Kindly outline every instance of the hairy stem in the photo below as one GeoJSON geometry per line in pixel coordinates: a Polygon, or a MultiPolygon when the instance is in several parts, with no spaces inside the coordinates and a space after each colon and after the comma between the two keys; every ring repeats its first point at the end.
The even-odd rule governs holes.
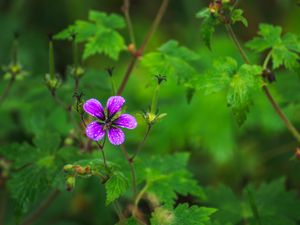
{"type": "Polygon", "coordinates": [[[3,103],[9,92],[15,80],[15,79],[14,75],[9,81],[9,82],[5,88],[1,96],[0,97],[0,106],[1,104],[2,103],[3,103]]]}
{"type": "Polygon", "coordinates": [[[161,6],[160,7],[152,24],[146,36],[145,37],[143,42],[139,49],[137,50],[136,54],[133,54],[129,63],[126,71],[122,81],[118,89],[117,94],[117,95],[121,95],[127,83],[134,68],[137,61],[137,58],[142,55],[144,50],[157,28],[165,12],[169,2],[169,0],[162,0],[161,6]]]}
{"type": "Polygon", "coordinates": [[[134,167],[133,162],[130,157],[127,151],[126,150],[124,145],[121,145],[121,149],[124,154],[130,168],[132,180],[132,184],[133,196],[136,196],[137,191],[136,176],[134,167]]]}
{"type": "MultiPolygon", "coordinates": [[[[277,114],[284,123],[290,132],[296,140],[300,143],[300,134],[299,132],[289,120],[280,107],[271,94],[267,86],[265,84],[263,87],[263,90],[269,101],[277,114]]],[[[229,34],[239,51],[241,55],[245,62],[245,63],[250,64],[250,62],[247,56],[239,42],[230,24],[225,24],[226,28],[229,34]]],[[[264,64],[268,64],[267,63],[269,59],[266,59],[264,64]]]]}
{"type": "Polygon", "coordinates": [[[123,7],[122,5],[122,10],[124,14],[125,18],[129,33],[129,35],[131,43],[135,45],[136,44],[135,41],[135,37],[133,28],[132,24],[129,9],[130,11],[130,0],[124,0],[123,7]]]}
{"type": "Polygon", "coordinates": [[[134,161],[135,157],[139,154],[145,143],[149,135],[150,131],[152,127],[151,125],[148,125],[147,130],[142,141],[140,143],[135,153],[131,158],[131,161],[134,161]]]}
{"type": "Polygon", "coordinates": [[[21,224],[22,225],[29,225],[31,224],[41,216],[44,212],[54,201],[58,196],[60,192],[59,190],[54,190],[36,210],[26,218],[25,218],[21,224]]]}

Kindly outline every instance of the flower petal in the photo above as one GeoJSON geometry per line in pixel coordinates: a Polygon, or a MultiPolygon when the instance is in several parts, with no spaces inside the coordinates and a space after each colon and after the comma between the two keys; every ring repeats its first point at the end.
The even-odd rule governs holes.
{"type": "Polygon", "coordinates": [[[111,127],[108,132],[108,138],[110,142],[114,145],[121,145],[125,140],[125,136],[123,132],[120,128],[111,127]]]}
{"type": "Polygon", "coordinates": [[[96,99],[90,99],[86,101],[83,106],[84,111],[86,112],[92,116],[96,117],[100,119],[104,119],[104,110],[100,102],[96,99]]]}
{"type": "Polygon", "coordinates": [[[106,106],[110,117],[114,115],[116,113],[120,111],[122,107],[125,102],[125,99],[123,97],[119,96],[113,96],[108,99],[107,104],[106,106]]]}
{"type": "Polygon", "coordinates": [[[86,127],[86,133],[87,137],[95,141],[98,141],[102,139],[105,135],[105,131],[103,129],[102,125],[96,121],[92,122],[86,127]]]}
{"type": "Polygon", "coordinates": [[[117,119],[113,121],[113,124],[118,126],[121,127],[129,129],[133,129],[136,128],[137,124],[136,118],[129,114],[121,114],[117,119]]]}

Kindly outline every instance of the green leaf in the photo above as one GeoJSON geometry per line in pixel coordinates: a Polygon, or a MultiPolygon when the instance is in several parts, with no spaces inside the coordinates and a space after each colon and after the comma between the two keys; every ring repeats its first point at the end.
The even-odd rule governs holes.
{"type": "MultiPolygon", "coordinates": [[[[296,192],[292,191],[285,191],[285,179],[281,178],[273,181],[268,184],[262,184],[256,191],[253,185],[250,185],[248,188],[253,195],[261,222],[264,225],[283,225],[281,224],[290,225],[295,225],[300,220],[300,216],[299,212],[300,208],[300,201],[298,200],[296,192]]],[[[254,224],[253,214],[249,223],[254,224]]],[[[245,199],[247,199],[247,194],[245,193],[245,199]]]]}
{"type": "Polygon", "coordinates": [[[124,39],[122,37],[118,32],[111,30],[102,30],[99,32],[97,32],[95,36],[91,37],[87,43],[86,42],[85,47],[83,55],[83,59],[87,59],[89,57],[98,53],[99,54],[103,53],[111,58],[115,60],[117,60],[119,56],[119,54],[125,47],[124,39]]]}
{"type": "Polygon", "coordinates": [[[89,11],[89,21],[84,21],[80,20],[76,21],[73,25],[71,25],[66,29],[55,35],[55,39],[68,40],[72,40],[73,35],[76,34],[76,42],[84,42],[85,46],[83,55],[83,59],[87,59],[87,58],[96,54],[104,54],[112,59],[117,60],[121,51],[125,49],[125,42],[123,38],[117,30],[125,27],[125,21],[121,16],[114,14],[109,15],[103,12],[93,11],[89,11]]]}
{"type": "Polygon", "coordinates": [[[194,52],[183,46],[179,46],[178,42],[174,40],[171,40],[161,46],[158,50],[158,52],[149,53],[142,58],[142,64],[149,69],[152,74],[161,74],[167,76],[171,76],[173,75],[177,77],[178,81],[184,83],[196,77],[198,73],[191,63],[193,61],[199,59],[199,55],[194,52]]]}
{"type": "Polygon", "coordinates": [[[300,40],[298,36],[290,33],[288,33],[283,36],[280,35],[282,31],[281,27],[265,24],[261,24],[259,28],[260,29],[258,33],[259,37],[256,37],[247,43],[248,47],[257,52],[261,52],[267,49],[271,49],[271,54],[273,65],[273,69],[279,68],[282,64],[288,69],[295,69],[299,68],[299,57],[298,53],[300,53],[300,40]]]}
{"type": "Polygon", "coordinates": [[[210,216],[217,211],[216,209],[204,207],[192,206],[190,207],[186,204],[180,204],[173,210],[161,207],[155,209],[154,213],[152,213],[151,224],[152,225],[203,225],[210,221],[210,216]]]}
{"type": "Polygon", "coordinates": [[[245,27],[248,27],[248,23],[247,19],[243,16],[243,12],[244,13],[242,9],[233,9],[232,13],[231,14],[231,19],[233,23],[240,22],[242,22],[245,27]]]}
{"type": "Polygon", "coordinates": [[[252,103],[252,95],[254,91],[259,90],[262,86],[262,77],[261,79],[262,67],[255,65],[249,65],[245,64],[241,66],[236,75],[234,75],[230,83],[230,88],[227,95],[227,102],[228,106],[232,109],[233,114],[235,117],[239,125],[242,125],[246,119],[249,111],[250,106],[252,103]]]}
{"type": "Polygon", "coordinates": [[[202,76],[199,80],[199,89],[204,92],[205,95],[211,94],[224,90],[229,84],[232,77],[236,72],[238,68],[238,64],[237,63],[233,58],[227,57],[225,58],[221,58],[213,62],[212,69],[203,75],[202,76]]]}
{"type": "Polygon", "coordinates": [[[121,29],[125,27],[125,23],[124,18],[116,14],[112,14],[108,15],[106,13],[92,10],[92,11],[89,12],[89,20],[96,22],[97,25],[101,25],[105,27],[106,28],[117,29],[121,29]]]}
{"type": "Polygon", "coordinates": [[[128,179],[120,172],[115,172],[109,179],[105,184],[106,194],[107,194],[106,199],[106,205],[108,205],[125,193],[129,186],[128,183],[128,179]]]}
{"type": "Polygon", "coordinates": [[[208,188],[204,191],[207,195],[207,202],[208,202],[214,207],[218,209],[218,210],[213,216],[213,221],[219,223],[220,225],[223,224],[228,224],[226,223],[230,222],[233,224],[238,224],[242,219],[242,211],[243,209],[241,200],[237,198],[230,188],[223,185],[221,185],[217,188],[208,188]]]}
{"type": "Polygon", "coordinates": [[[51,132],[45,132],[43,133],[37,134],[33,141],[39,152],[40,151],[46,153],[52,153],[56,152],[59,147],[61,141],[60,136],[59,134],[51,132]]]}
{"type": "Polygon", "coordinates": [[[146,192],[150,201],[162,203],[168,206],[172,206],[177,198],[177,194],[186,195],[190,194],[199,198],[204,198],[205,196],[202,188],[198,185],[197,181],[193,179],[191,173],[186,169],[187,161],[190,156],[186,153],[176,153],[178,154],[156,157],[158,156],[147,157],[147,160],[142,160],[137,162],[136,166],[139,180],[139,184],[144,181],[146,182],[146,192]]]}

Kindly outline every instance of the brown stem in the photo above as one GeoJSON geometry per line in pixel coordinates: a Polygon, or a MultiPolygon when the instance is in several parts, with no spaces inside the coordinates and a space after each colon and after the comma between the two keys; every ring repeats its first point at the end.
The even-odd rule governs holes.
{"type": "MultiPolygon", "coordinates": [[[[300,143],[300,134],[299,132],[289,120],[280,107],[271,94],[267,86],[265,84],[263,87],[263,90],[268,99],[275,111],[284,123],[290,132],[296,140],[300,143]]],[[[239,42],[230,24],[225,24],[226,28],[229,34],[239,51],[246,64],[250,64],[250,62],[247,56],[239,42]]]]}
{"type": "Polygon", "coordinates": [[[169,2],[169,0],[162,0],[161,6],[160,7],[152,24],[146,36],[145,37],[143,42],[139,49],[137,50],[135,54],[132,55],[131,59],[124,76],[119,88],[118,87],[117,95],[121,95],[128,81],[134,67],[136,63],[138,57],[142,55],[144,50],[148,43],[151,38],[156,30],[165,12],[169,2]]]}
{"type": "Polygon", "coordinates": [[[22,225],[27,225],[31,224],[42,215],[47,208],[51,205],[58,196],[60,192],[59,190],[54,190],[36,210],[26,218],[25,218],[21,224],[22,225]]]}
{"type": "Polygon", "coordinates": [[[4,101],[8,94],[15,80],[14,75],[9,81],[9,82],[3,92],[1,96],[0,97],[0,104],[4,101]]]}
{"type": "Polygon", "coordinates": [[[134,167],[133,162],[130,157],[127,151],[126,150],[124,145],[121,145],[121,149],[124,154],[129,166],[131,171],[132,183],[133,194],[133,198],[135,198],[137,192],[136,177],[135,171],[134,167]]]}
{"type": "Polygon", "coordinates": [[[5,213],[6,209],[7,197],[6,197],[7,195],[5,187],[4,189],[1,190],[0,188],[0,225],[4,225],[5,221],[5,213]]]}
{"type": "Polygon", "coordinates": [[[129,33],[131,43],[135,45],[136,44],[135,41],[135,37],[133,28],[130,15],[129,11],[130,7],[130,0],[124,0],[124,3],[122,7],[122,10],[124,14],[125,18],[129,33]]]}

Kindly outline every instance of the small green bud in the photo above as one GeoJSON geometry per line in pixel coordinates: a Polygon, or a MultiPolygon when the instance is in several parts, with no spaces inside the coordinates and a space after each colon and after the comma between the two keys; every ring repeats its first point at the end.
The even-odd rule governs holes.
{"type": "Polygon", "coordinates": [[[66,179],[66,187],[67,191],[71,191],[73,190],[75,186],[76,180],[75,176],[68,176],[66,179]]]}
{"type": "Polygon", "coordinates": [[[68,164],[63,167],[64,172],[68,172],[72,171],[74,166],[72,164],[68,164]]]}
{"type": "Polygon", "coordinates": [[[48,73],[45,76],[45,81],[46,85],[53,94],[60,85],[61,83],[61,81],[57,75],[54,77],[50,76],[52,75],[48,73]]]}

